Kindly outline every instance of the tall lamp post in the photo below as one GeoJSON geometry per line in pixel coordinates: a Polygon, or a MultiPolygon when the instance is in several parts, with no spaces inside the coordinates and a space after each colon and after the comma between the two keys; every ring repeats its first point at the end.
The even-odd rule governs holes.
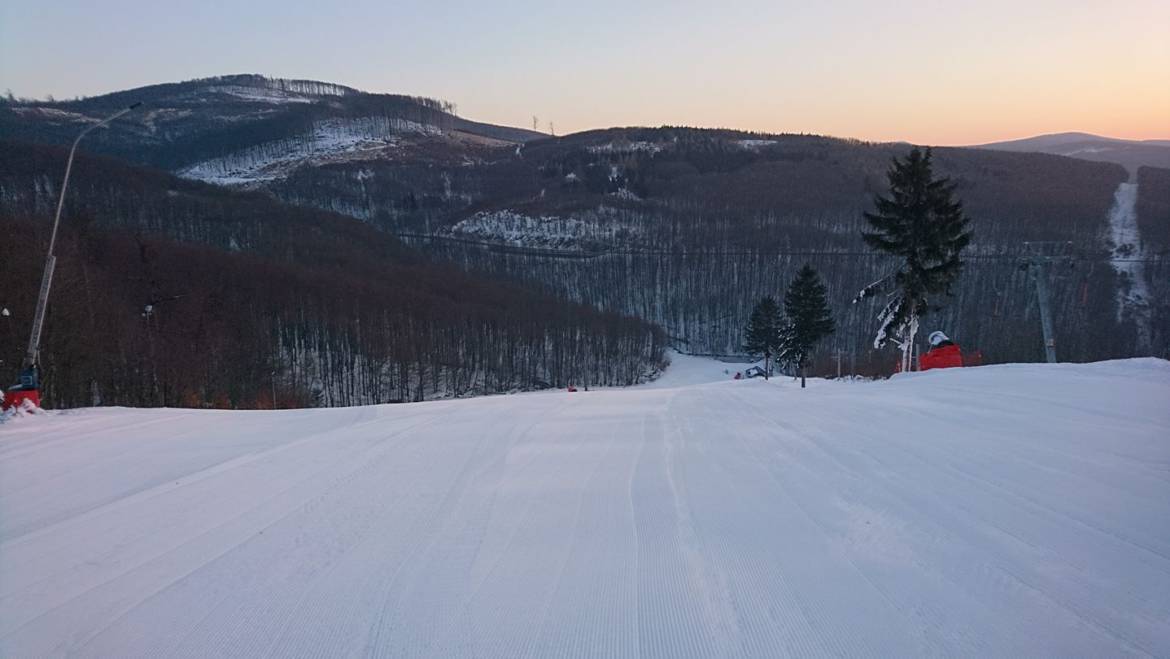
{"type": "MultiPolygon", "coordinates": [[[[49,245],[40,289],[34,315],[31,333],[18,385],[9,391],[18,395],[8,397],[16,399],[29,398],[35,404],[39,405],[39,385],[38,368],[40,341],[48,298],[51,288],[56,258],[54,253],[57,234],[73,160],[78,145],[85,136],[95,129],[106,125],[140,106],[142,102],[137,102],[84,129],[73,142],[68,158],[50,237],[49,245]]],[[[18,401],[10,402],[6,400],[6,404],[14,404],[18,401]]]]}

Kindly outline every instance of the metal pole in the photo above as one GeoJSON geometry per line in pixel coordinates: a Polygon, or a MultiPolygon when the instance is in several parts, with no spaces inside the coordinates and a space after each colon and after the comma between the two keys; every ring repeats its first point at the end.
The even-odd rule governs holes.
{"type": "Polygon", "coordinates": [[[140,101],[117,112],[83,130],[74,141],[70,150],[51,232],[47,256],[28,346],[24,362],[24,369],[32,368],[38,364],[40,341],[47,302],[51,288],[56,258],[54,254],[55,244],[66,191],[76,150],[81,140],[91,131],[109,123],[141,105],[140,101]]]}
{"type": "Polygon", "coordinates": [[[1049,363],[1057,363],[1054,332],[1052,322],[1048,284],[1048,260],[1043,258],[1033,259],[1032,268],[1035,282],[1042,327],[1046,360],[1049,363]]]}

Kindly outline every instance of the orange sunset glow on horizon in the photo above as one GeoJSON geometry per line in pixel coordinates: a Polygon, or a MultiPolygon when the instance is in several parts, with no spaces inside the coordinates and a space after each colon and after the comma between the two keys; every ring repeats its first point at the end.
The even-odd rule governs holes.
{"type": "Polygon", "coordinates": [[[871,140],[950,145],[976,144],[1053,132],[1080,131],[1127,139],[1170,138],[1170,2],[933,2],[927,1],[802,3],[751,1],[716,4],[695,1],[627,3],[604,0],[584,6],[521,2],[500,7],[468,3],[353,4],[346,12],[332,12],[310,2],[259,2],[226,10],[209,6],[167,7],[138,2],[118,13],[79,2],[9,6],[0,25],[0,86],[20,96],[68,98],[163,82],[240,72],[337,82],[373,92],[417,94],[454,101],[464,117],[512,126],[554,126],[558,134],[615,126],[687,125],[771,132],[814,133],[871,140]]]}

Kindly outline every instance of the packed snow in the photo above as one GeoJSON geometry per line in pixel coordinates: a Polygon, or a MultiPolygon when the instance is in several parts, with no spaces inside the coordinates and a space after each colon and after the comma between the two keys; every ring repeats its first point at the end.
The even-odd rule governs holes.
{"type": "Polygon", "coordinates": [[[1140,359],[1085,365],[1008,365],[908,374],[873,383],[812,380],[805,391],[789,379],[731,381],[732,365],[678,356],[658,386],[571,393],[561,391],[415,404],[271,412],[91,409],[18,418],[0,427],[0,654],[6,657],[265,656],[595,657],[874,656],[1168,656],[1170,646],[1170,361],[1140,359]]]}

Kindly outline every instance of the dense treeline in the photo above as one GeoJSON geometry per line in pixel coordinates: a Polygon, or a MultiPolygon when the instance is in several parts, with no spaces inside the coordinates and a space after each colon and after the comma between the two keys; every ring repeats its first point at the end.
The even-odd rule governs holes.
{"type": "Polygon", "coordinates": [[[1137,172],[1138,193],[1136,204],[1136,210],[1142,245],[1141,252],[1137,256],[1148,260],[1144,265],[1144,273],[1151,295],[1149,302],[1152,340],[1155,346],[1164,346],[1170,342],[1170,169],[1142,167],[1137,172]]]}
{"type": "MultiPolygon", "coordinates": [[[[529,142],[516,154],[512,149],[468,150],[472,163],[455,159],[443,145],[408,158],[337,164],[300,170],[287,180],[270,185],[277,196],[324,207],[342,201],[363,217],[393,232],[439,231],[476,211],[505,208],[533,215],[571,215],[607,207],[628,209],[643,217],[657,247],[720,244],[758,248],[834,240],[847,245],[857,238],[851,227],[883,185],[890,158],[905,154],[905,145],[863,143],[815,136],[781,135],[763,139],[752,134],[688,129],[634,129],[586,132],[559,139],[529,142]]],[[[972,216],[985,219],[980,235],[983,245],[1001,247],[1027,240],[1097,241],[1117,186],[1127,178],[1121,166],[1047,155],[941,148],[934,151],[938,170],[954,181],[972,216]]]]}
{"type": "MultiPolygon", "coordinates": [[[[474,167],[449,167],[425,161],[361,163],[360,181],[350,164],[303,169],[270,189],[298,204],[332,205],[399,234],[435,238],[411,238],[413,244],[470,268],[539,284],[570,299],[645,318],[663,326],[678,347],[696,352],[737,353],[741,326],[758,297],[778,294],[806,259],[827,278],[840,328],[823,352],[841,352],[859,371],[890,368],[893,358],[870,349],[877,303],[849,304],[859,289],[888,273],[890,264],[861,244],[862,214],[882,187],[891,156],[904,154],[906,146],[862,143],[812,136],[769,136],[685,129],[639,129],[595,132],[526,144],[519,156],[498,156],[474,167]],[[523,238],[504,251],[481,232],[467,234],[463,219],[502,207],[533,220],[522,225],[552,233],[572,219],[599,228],[560,257],[543,248],[554,239],[536,232],[526,240],[541,249],[523,250],[523,238]],[[598,247],[594,236],[622,235],[621,241],[598,247]]],[[[975,240],[955,297],[927,319],[969,346],[981,348],[989,361],[1035,361],[1043,358],[1034,287],[1018,262],[1032,240],[1072,244],[1037,246],[1069,255],[1073,260],[1053,270],[1052,285],[1061,358],[1077,361],[1135,355],[1138,337],[1133,325],[1117,321],[1117,275],[1108,262],[1107,219],[1116,189],[1127,177],[1121,166],[1039,154],[1014,154],[962,149],[935,150],[937,171],[952,178],[973,222],[975,240]]],[[[506,212],[476,225],[508,228],[506,212]]],[[[1155,344],[1155,355],[1167,352],[1165,339],[1155,344]]]]}
{"type": "MultiPolygon", "coordinates": [[[[893,264],[879,257],[800,253],[789,255],[751,249],[730,253],[714,250],[675,254],[621,254],[574,258],[498,250],[453,241],[418,240],[417,245],[471,269],[544,286],[552,293],[660,323],[675,347],[698,353],[739,354],[743,324],[760,296],[780,294],[803,263],[810,262],[825,278],[838,331],[822,344],[821,358],[841,352],[845,371],[873,374],[890,372],[897,358],[893,350],[876,351],[871,347],[880,301],[870,299],[855,305],[850,302],[861,288],[885,275],[893,264]]],[[[973,258],[967,262],[953,298],[924,322],[924,327],[944,330],[964,345],[981,349],[989,362],[1041,361],[1044,355],[1033,282],[1013,257],[1000,259],[973,258]]],[[[1133,356],[1136,338],[1134,327],[1116,323],[1116,275],[1105,259],[1074,262],[1054,269],[1051,281],[1057,338],[1061,360],[1084,361],[1133,356]]],[[[827,369],[828,361],[813,366],[827,369]]],[[[1158,350],[1166,351],[1164,338],[1158,350]]]]}
{"type": "MultiPolygon", "coordinates": [[[[568,303],[515,286],[471,276],[421,257],[388,235],[341,216],[279,204],[260,194],[236,193],[99,158],[82,157],[76,164],[58,250],[58,273],[45,332],[42,362],[47,403],[57,407],[96,404],[263,407],[301,405],[348,405],[561,386],[571,383],[628,384],[640,380],[662,365],[662,333],[645,322],[568,303]]],[[[3,353],[3,378],[14,379],[35,298],[47,236],[47,208],[57,188],[46,173],[62,171],[62,151],[4,142],[0,149],[0,230],[11,239],[0,242],[0,276],[5,283],[0,305],[11,309],[3,353]]]]}
{"type": "Polygon", "coordinates": [[[1145,252],[1159,254],[1170,252],[1170,169],[1147,167],[1140,167],[1137,172],[1138,195],[1136,205],[1137,217],[1145,252]]]}

